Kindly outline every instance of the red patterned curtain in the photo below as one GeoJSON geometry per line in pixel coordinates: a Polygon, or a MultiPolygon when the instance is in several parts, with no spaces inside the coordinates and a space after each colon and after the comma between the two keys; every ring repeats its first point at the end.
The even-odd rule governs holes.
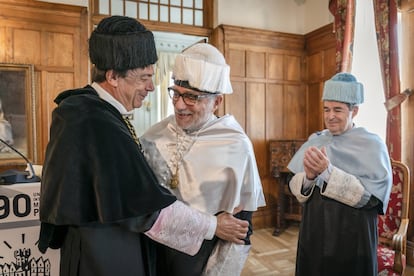
{"type": "Polygon", "coordinates": [[[329,0],[329,11],[333,14],[334,18],[334,31],[336,35],[336,72],[350,72],[352,67],[353,42],[354,40],[355,12],[355,0],[329,0]]]}
{"type": "Polygon", "coordinates": [[[380,61],[387,111],[388,109],[387,120],[386,142],[391,156],[394,160],[401,160],[401,111],[399,103],[406,98],[400,96],[405,94],[400,94],[400,83],[399,74],[397,25],[398,23],[397,4],[398,0],[373,0],[374,6],[376,32],[379,52],[380,61]]]}

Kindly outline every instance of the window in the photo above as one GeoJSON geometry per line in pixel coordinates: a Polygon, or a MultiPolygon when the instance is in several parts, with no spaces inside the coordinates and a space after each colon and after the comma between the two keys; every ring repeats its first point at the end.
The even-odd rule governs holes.
{"type": "Polygon", "coordinates": [[[186,48],[195,43],[202,41],[207,41],[207,37],[192,36],[174,33],[159,32],[155,31],[154,34],[158,55],[158,60],[155,66],[155,78],[154,76],[155,91],[149,94],[143,103],[142,107],[134,110],[134,119],[132,122],[139,136],[143,133],[152,125],[157,122],[174,113],[174,108],[167,92],[167,87],[174,85],[171,77],[176,55],[186,48]]]}
{"type": "Polygon", "coordinates": [[[199,27],[208,27],[204,25],[204,0],[94,0],[94,4],[95,10],[94,15],[98,16],[119,15],[123,15],[135,18],[139,20],[144,20],[169,23],[181,24],[199,27]]]}

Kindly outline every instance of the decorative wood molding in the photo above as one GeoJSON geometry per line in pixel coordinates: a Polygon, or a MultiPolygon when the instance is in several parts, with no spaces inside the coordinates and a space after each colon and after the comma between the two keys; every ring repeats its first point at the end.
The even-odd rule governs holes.
{"type": "Polygon", "coordinates": [[[49,3],[30,0],[0,0],[1,9],[0,10],[0,16],[19,21],[27,21],[36,22],[36,24],[55,24],[70,27],[79,27],[79,14],[87,14],[87,8],[85,7],[66,5],[49,3]]]}
{"type": "Polygon", "coordinates": [[[414,9],[414,0],[400,0],[399,3],[399,9],[403,12],[412,12],[414,9]]]}
{"type": "Polygon", "coordinates": [[[307,55],[309,55],[313,54],[322,50],[328,49],[335,48],[335,35],[333,31],[333,25],[332,23],[316,30],[305,35],[306,45],[306,49],[307,55]]]}
{"type": "Polygon", "coordinates": [[[294,51],[304,51],[304,36],[302,35],[293,34],[263,30],[251,28],[241,27],[229,25],[221,25],[217,27],[222,29],[227,42],[228,41],[235,44],[239,43],[244,45],[248,41],[249,46],[258,46],[267,47],[275,49],[284,49],[294,51]]]}

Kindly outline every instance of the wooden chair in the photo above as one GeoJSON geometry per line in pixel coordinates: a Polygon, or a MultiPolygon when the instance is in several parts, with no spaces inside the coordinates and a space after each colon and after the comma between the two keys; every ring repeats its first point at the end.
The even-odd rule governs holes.
{"type": "Polygon", "coordinates": [[[379,243],[377,249],[378,271],[378,275],[382,276],[389,275],[404,275],[406,264],[406,248],[407,232],[409,221],[408,217],[409,203],[410,177],[409,168],[404,164],[398,161],[391,160],[393,177],[392,189],[386,215],[378,215],[378,225],[379,243]]]}

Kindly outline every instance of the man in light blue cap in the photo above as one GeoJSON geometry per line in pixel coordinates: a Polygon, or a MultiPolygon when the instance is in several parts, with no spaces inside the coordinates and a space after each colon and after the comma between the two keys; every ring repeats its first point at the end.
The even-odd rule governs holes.
{"type": "Polygon", "coordinates": [[[363,86],[351,73],[338,73],[325,83],[322,99],[324,108],[324,121],[327,129],[313,134],[294,156],[287,167],[295,174],[288,185],[299,202],[304,203],[297,250],[296,276],[352,275],[371,276],[377,275],[376,249],[377,245],[377,214],[384,214],[388,203],[392,182],[391,165],[387,147],[378,135],[369,132],[364,128],[355,126],[353,120],[364,100],[363,86]]]}

